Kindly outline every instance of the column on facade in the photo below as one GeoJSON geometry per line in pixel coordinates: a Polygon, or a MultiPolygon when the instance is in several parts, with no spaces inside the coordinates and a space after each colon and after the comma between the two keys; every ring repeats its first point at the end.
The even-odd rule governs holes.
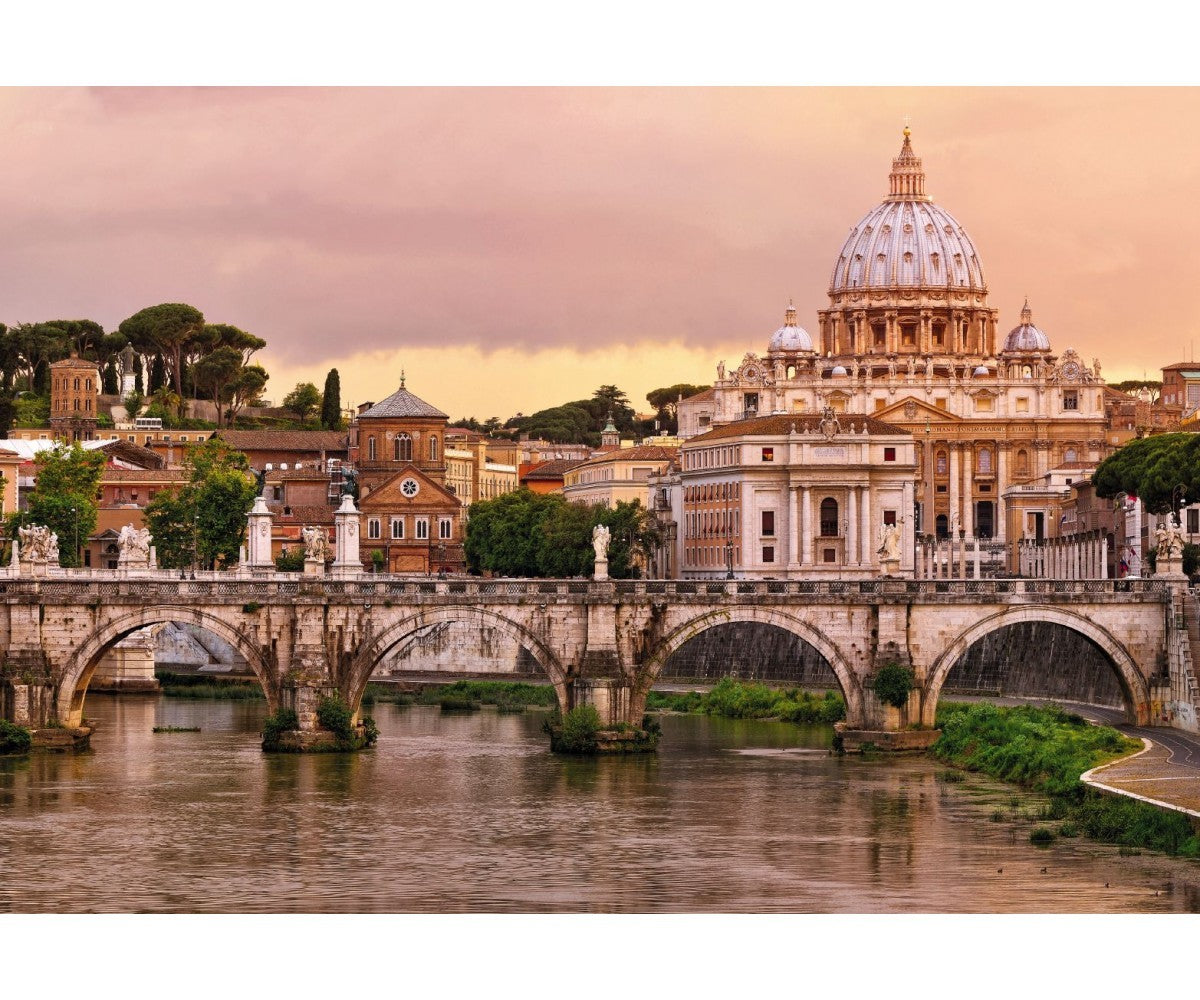
{"type": "Polygon", "coordinates": [[[961,526],[961,514],[959,510],[959,494],[961,475],[959,467],[960,451],[958,442],[950,442],[948,446],[949,496],[949,507],[948,528],[952,537],[955,533],[954,529],[961,526]]]}
{"type": "Polygon", "coordinates": [[[872,521],[871,514],[871,496],[870,485],[863,486],[860,509],[860,518],[861,522],[860,531],[861,557],[860,562],[863,567],[869,567],[875,565],[874,548],[871,543],[872,539],[871,526],[872,521]]]}
{"type": "Polygon", "coordinates": [[[924,476],[925,495],[922,514],[922,532],[927,535],[934,534],[936,529],[935,498],[935,486],[934,481],[936,448],[932,442],[927,439],[925,445],[925,453],[922,472],[924,476]]]}
{"type": "Polygon", "coordinates": [[[789,569],[798,568],[800,561],[801,526],[798,522],[798,500],[796,487],[788,487],[788,525],[789,539],[787,559],[789,569]]]}
{"type": "Polygon", "coordinates": [[[923,542],[918,540],[915,545],[914,560],[914,577],[922,580],[925,576],[925,550],[923,542]]]}
{"type": "Polygon", "coordinates": [[[1008,485],[1008,453],[1009,447],[1007,442],[998,442],[996,449],[996,477],[994,485],[995,496],[994,503],[994,535],[997,540],[1002,542],[1006,540],[1006,512],[1003,508],[1002,494],[1008,485]]]}
{"type": "Polygon", "coordinates": [[[1099,577],[1104,580],[1108,575],[1107,556],[1107,542],[1102,530],[1098,542],[1099,564],[1099,577]]]}
{"type": "Polygon", "coordinates": [[[973,484],[973,468],[974,458],[973,447],[969,444],[964,444],[962,451],[962,496],[961,500],[962,512],[961,525],[966,537],[970,538],[974,535],[973,484]]]}
{"type": "Polygon", "coordinates": [[[845,561],[848,566],[855,566],[860,563],[858,549],[856,506],[857,486],[850,486],[847,491],[847,501],[846,520],[847,526],[845,544],[845,561]]]}
{"type": "Polygon", "coordinates": [[[811,488],[806,486],[802,488],[802,503],[800,524],[801,538],[802,565],[808,567],[812,562],[812,515],[811,488]]]}
{"type": "Polygon", "coordinates": [[[914,486],[912,482],[905,481],[902,488],[902,507],[900,524],[902,544],[902,553],[901,570],[916,573],[915,524],[911,523],[914,513],[914,486]]]}
{"type": "Polygon", "coordinates": [[[972,539],[973,545],[973,577],[978,581],[981,577],[981,564],[980,543],[977,536],[972,539]]]}

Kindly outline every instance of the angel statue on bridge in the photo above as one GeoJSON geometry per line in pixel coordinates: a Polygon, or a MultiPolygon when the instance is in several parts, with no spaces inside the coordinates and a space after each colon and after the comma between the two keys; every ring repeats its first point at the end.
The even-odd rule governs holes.
{"type": "Polygon", "coordinates": [[[305,561],[313,561],[326,562],[329,557],[329,547],[327,535],[325,529],[319,526],[305,526],[300,533],[305,544],[305,561]]]}
{"type": "Polygon", "coordinates": [[[593,527],[592,540],[596,561],[606,561],[610,540],[610,530],[606,525],[600,524],[593,527]]]}

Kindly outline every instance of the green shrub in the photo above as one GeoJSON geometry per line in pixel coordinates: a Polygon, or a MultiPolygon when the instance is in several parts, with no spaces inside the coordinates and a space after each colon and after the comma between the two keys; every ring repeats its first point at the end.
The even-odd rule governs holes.
{"type": "Polygon", "coordinates": [[[898,663],[889,663],[882,667],[873,678],[872,686],[876,695],[881,701],[898,709],[906,706],[910,694],[916,685],[913,670],[898,663]]]}
{"type": "Polygon", "coordinates": [[[32,735],[28,729],[5,720],[0,720],[0,755],[29,753],[32,745],[32,735]]]}
{"type": "Polygon", "coordinates": [[[299,729],[299,721],[297,713],[291,708],[280,708],[275,712],[268,715],[263,724],[263,749],[270,749],[276,748],[283,733],[299,729]]]}
{"type": "Polygon", "coordinates": [[[368,747],[374,746],[378,739],[379,733],[378,727],[373,718],[365,715],[362,719],[362,732],[365,746],[368,747]]]}
{"type": "Polygon", "coordinates": [[[595,753],[598,747],[597,734],[601,727],[601,720],[595,705],[585,704],[572,709],[564,716],[556,740],[552,740],[552,747],[556,752],[584,754],[595,753]]]}
{"type": "Polygon", "coordinates": [[[1047,827],[1037,827],[1029,834],[1029,841],[1036,845],[1047,845],[1053,842],[1055,838],[1055,833],[1047,827]]]}
{"type": "Polygon", "coordinates": [[[340,741],[350,741],[354,738],[353,713],[348,706],[338,695],[320,698],[316,713],[318,722],[322,727],[336,735],[340,741]]]}
{"type": "Polygon", "coordinates": [[[465,712],[478,711],[482,705],[465,694],[454,692],[442,694],[438,701],[441,711],[457,712],[465,712]]]}

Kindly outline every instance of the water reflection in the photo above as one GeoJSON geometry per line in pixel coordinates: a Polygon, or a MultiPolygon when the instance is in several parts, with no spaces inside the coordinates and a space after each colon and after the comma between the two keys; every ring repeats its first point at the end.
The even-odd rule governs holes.
{"type": "MultiPolygon", "coordinates": [[[[830,730],[687,716],[667,716],[659,755],[595,759],[556,758],[547,752],[541,714],[442,714],[437,707],[376,705],[382,737],[376,750],[362,755],[262,755],[257,740],[266,706],[251,703],[92,696],[87,711],[101,722],[90,753],[0,760],[0,911],[419,911],[800,911],[804,912],[925,911],[1139,912],[1200,909],[1200,866],[1149,856],[1119,858],[1114,848],[1067,840],[1042,851],[1027,844],[1029,824],[991,823],[989,814],[1012,798],[1012,789],[977,777],[949,785],[928,760],[829,757],[830,730]],[[200,733],[151,734],[155,725],[201,726],[200,733]]],[[[1019,796],[1020,812],[1032,813],[1037,803],[1019,796]]]]}

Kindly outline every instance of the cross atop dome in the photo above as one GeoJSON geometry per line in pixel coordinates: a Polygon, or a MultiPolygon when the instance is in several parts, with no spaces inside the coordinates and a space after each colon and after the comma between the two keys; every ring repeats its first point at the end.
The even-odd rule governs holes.
{"type": "Polygon", "coordinates": [[[893,161],[893,167],[889,178],[890,188],[889,201],[932,201],[924,192],[925,176],[920,158],[916,156],[911,144],[911,131],[906,120],[903,132],[903,143],[899,154],[893,161]]]}

